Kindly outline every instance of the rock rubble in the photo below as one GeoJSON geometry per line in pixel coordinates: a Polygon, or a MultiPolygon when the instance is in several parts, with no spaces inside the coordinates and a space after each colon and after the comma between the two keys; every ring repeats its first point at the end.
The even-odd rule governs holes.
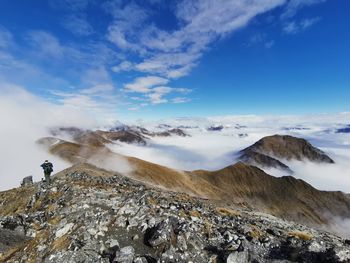
{"type": "Polygon", "coordinates": [[[29,197],[25,210],[0,216],[0,231],[10,231],[10,236],[25,237],[20,245],[5,247],[0,239],[0,261],[13,262],[53,262],[57,263],[76,262],[112,262],[135,263],[166,262],[228,262],[261,262],[350,262],[350,245],[348,241],[334,235],[268,215],[238,208],[220,207],[206,200],[191,197],[185,194],[163,191],[151,188],[117,174],[110,177],[97,176],[90,174],[89,170],[79,169],[62,176],[54,178],[52,185],[48,188],[42,183],[33,185],[34,194],[29,197]]]}

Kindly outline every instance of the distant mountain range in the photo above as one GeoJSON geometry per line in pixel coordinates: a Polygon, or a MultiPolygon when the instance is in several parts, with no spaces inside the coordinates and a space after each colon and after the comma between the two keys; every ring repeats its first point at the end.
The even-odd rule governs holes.
{"type": "MultiPolygon", "coordinates": [[[[232,164],[214,171],[202,170],[178,170],[130,156],[121,155],[111,150],[117,148],[128,147],[145,150],[155,142],[175,140],[188,143],[196,138],[180,128],[164,124],[154,130],[138,126],[120,125],[111,129],[85,130],[72,127],[51,129],[51,136],[39,139],[37,143],[50,153],[73,165],[53,176],[50,186],[42,182],[33,182],[27,176],[19,187],[0,193],[0,262],[52,262],[56,263],[75,262],[119,262],[130,263],[181,262],[243,263],[250,262],[301,262],[305,263],[336,262],[350,262],[350,241],[337,235],[347,236],[342,224],[337,224],[337,220],[346,222],[350,217],[350,195],[342,192],[320,191],[304,181],[290,176],[275,177],[261,170],[267,168],[276,168],[292,174],[288,161],[306,161],[314,163],[334,165],[334,161],[325,153],[304,139],[285,135],[275,135],[263,137],[255,143],[234,154],[238,156],[238,162],[232,158],[232,164]]],[[[223,142],[234,138],[223,126],[209,126],[198,128],[209,137],[198,137],[213,139],[216,135],[227,136],[223,142]]],[[[230,128],[241,130],[247,129],[237,125],[230,128]]],[[[238,141],[246,140],[246,136],[241,136],[238,141]]],[[[215,143],[204,139],[202,143],[215,143]]]]}
{"type": "MultiPolygon", "coordinates": [[[[180,171],[152,163],[130,156],[122,156],[109,150],[104,144],[120,140],[131,133],[125,131],[98,131],[79,134],[76,142],[71,142],[49,138],[43,138],[37,142],[45,146],[51,153],[73,164],[89,162],[97,157],[101,159],[116,160],[125,159],[133,169],[128,176],[147,184],[173,191],[182,192],[203,198],[234,204],[243,204],[255,210],[266,212],[287,219],[310,225],[323,225],[328,223],[327,214],[342,217],[350,217],[350,197],[344,193],[320,191],[303,181],[289,176],[278,178],[267,174],[255,166],[263,166],[290,169],[278,159],[295,160],[307,159],[313,162],[333,163],[334,161],[324,153],[303,139],[286,136],[276,135],[263,138],[251,146],[241,151],[240,162],[216,171],[180,171]]],[[[136,132],[137,136],[124,141],[140,143],[137,138],[143,139],[141,132],[136,132]]]]}

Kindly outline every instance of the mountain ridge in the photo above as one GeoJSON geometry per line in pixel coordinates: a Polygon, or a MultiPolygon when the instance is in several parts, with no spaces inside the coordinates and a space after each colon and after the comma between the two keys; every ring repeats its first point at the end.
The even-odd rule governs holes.
{"type": "Polygon", "coordinates": [[[125,159],[133,169],[127,175],[141,182],[165,189],[186,193],[198,197],[229,202],[246,203],[254,209],[299,222],[314,226],[326,225],[330,220],[324,214],[330,214],[344,218],[350,218],[350,197],[342,192],[331,192],[319,191],[300,179],[289,177],[277,178],[267,174],[259,168],[241,162],[216,171],[180,171],[145,161],[137,158],[120,155],[112,152],[106,147],[102,148],[61,141],[63,142],[54,144],[52,148],[49,147],[50,152],[72,163],[92,162],[97,155],[100,160],[107,159],[111,161],[125,159]]]}

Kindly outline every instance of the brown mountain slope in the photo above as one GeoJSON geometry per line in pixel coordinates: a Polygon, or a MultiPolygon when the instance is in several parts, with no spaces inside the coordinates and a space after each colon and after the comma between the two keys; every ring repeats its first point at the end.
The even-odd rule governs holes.
{"type": "Polygon", "coordinates": [[[292,174],[292,170],[281,161],[286,160],[297,160],[299,161],[306,160],[314,162],[331,163],[335,162],[321,150],[311,145],[307,140],[287,135],[274,135],[272,136],[268,136],[261,139],[252,145],[242,150],[238,159],[243,162],[248,164],[257,166],[263,169],[266,168],[277,168],[285,171],[289,174],[292,174]]]}
{"type": "Polygon", "coordinates": [[[271,135],[273,136],[268,136],[261,139],[251,146],[242,151],[251,150],[260,153],[273,156],[277,158],[289,160],[302,160],[306,159],[312,161],[317,162],[334,163],[334,161],[321,150],[311,145],[307,140],[287,135],[271,135]]]}
{"type": "Polygon", "coordinates": [[[323,224],[327,223],[329,219],[326,215],[336,215],[340,217],[350,217],[350,200],[349,196],[341,192],[332,192],[320,191],[314,188],[302,180],[298,180],[291,176],[287,176],[278,178],[271,176],[256,167],[240,162],[236,164],[214,172],[202,171],[194,171],[194,173],[222,190],[228,196],[225,198],[232,198],[241,200],[248,203],[252,207],[256,208],[262,211],[270,213],[276,216],[310,224],[323,224]]]}
{"type": "Polygon", "coordinates": [[[195,196],[204,197],[225,203],[236,204],[244,202],[256,210],[269,213],[283,218],[311,225],[326,224],[329,220],[328,215],[350,218],[350,197],[340,192],[331,192],[319,191],[303,181],[289,176],[278,178],[269,175],[258,168],[241,162],[217,171],[195,171],[191,172],[179,171],[131,157],[124,157],[105,148],[82,145],[62,141],[51,146],[50,152],[74,164],[86,162],[97,156],[102,159],[107,159],[112,162],[121,158],[125,158],[133,169],[128,175],[142,182],[169,190],[188,193],[195,196]]]}
{"type": "Polygon", "coordinates": [[[44,138],[38,141],[41,145],[47,142],[46,144],[49,148],[50,153],[60,157],[65,160],[73,164],[89,163],[96,164],[102,164],[102,168],[104,168],[103,161],[108,159],[108,162],[117,162],[121,160],[127,161],[132,171],[128,175],[135,179],[148,184],[174,191],[184,192],[193,195],[206,198],[217,199],[219,198],[221,191],[203,179],[194,177],[188,172],[176,170],[132,157],[123,156],[113,152],[105,147],[101,147],[82,145],[76,143],[68,142],[62,140],[58,143],[48,146],[48,143],[58,141],[51,138],[44,138]],[[200,184],[200,188],[196,186],[200,184]]]}

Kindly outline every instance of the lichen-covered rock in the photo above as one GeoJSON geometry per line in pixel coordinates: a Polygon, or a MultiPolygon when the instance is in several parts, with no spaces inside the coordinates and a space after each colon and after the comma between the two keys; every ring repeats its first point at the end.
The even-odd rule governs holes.
{"type": "MultiPolygon", "coordinates": [[[[104,262],[142,263],[189,262],[195,263],[204,262],[220,263],[231,262],[287,263],[292,262],[350,262],[350,242],[332,234],[280,219],[273,216],[255,212],[240,206],[225,208],[214,203],[182,194],[155,189],[117,174],[113,176],[96,176],[91,168],[68,173],[64,176],[53,178],[50,188],[40,183],[28,187],[30,193],[23,202],[23,209],[0,216],[0,233],[11,233],[7,241],[15,240],[4,245],[6,241],[0,234],[0,262],[104,262]]],[[[0,204],[0,211],[8,205],[16,207],[18,200],[14,199],[0,204]]]]}
{"type": "Polygon", "coordinates": [[[33,185],[33,178],[32,176],[28,176],[24,178],[23,179],[21,183],[21,186],[24,187],[28,186],[33,185]]]}

